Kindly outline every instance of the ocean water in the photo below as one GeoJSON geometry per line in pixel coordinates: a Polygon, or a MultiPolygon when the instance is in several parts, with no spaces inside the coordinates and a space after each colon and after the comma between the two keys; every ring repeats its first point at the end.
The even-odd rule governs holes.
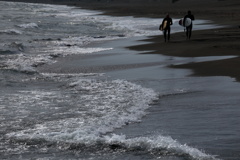
{"type": "MultiPolygon", "coordinates": [[[[159,35],[158,27],[161,20],[157,19],[136,18],[130,17],[113,17],[101,15],[97,12],[66,6],[5,2],[0,2],[1,11],[0,18],[0,87],[0,153],[1,159],[47,159],[52,160],[69,159],[153,159],[174,160],[197,159],[201,160],[218,159],[217,156],[196,147],[183,143],[167,134],[156,133],[146,136],[140,135],[130,136],[116,132],[120,128],[126,128],[136,124],[141,124],[149,109],[154,108],[164,95],[175,94],[185,94],[185,90],[168,91],[160,93],[158,89],[148,87],[124,78],[113,79],[107,77],[105,73],[93,72],[71,73],[73,72],[54,73],[53,71],[41,72],[38,68],[42,66],[57,63],[58,59],[76,55],[92,55],[108,53],[115,49],[111,46],[89,47],[92,45],[117,40],[122,40],[133,37],[159,35]]],[[[216,26],[208,24],[202,25],[207,21],[199,20],[195,22],[197,29],[211,28],[216,26]]],[[[174,33],[183,29],[176,24],[173,28],[174,33]]]]}

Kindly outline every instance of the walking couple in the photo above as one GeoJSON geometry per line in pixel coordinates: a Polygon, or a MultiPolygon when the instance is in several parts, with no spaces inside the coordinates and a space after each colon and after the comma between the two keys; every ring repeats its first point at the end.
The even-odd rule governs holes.
{"type": "MultiPolygon", "coordinates": [[[[165,42],[169,41],[170,40],[170,36],[171,28],[170,26],[173,24],[172,19],[169,15],[168,13],[165,18],[163,20],[161,26],[160,24],[160,29],[163,30],[165,42]]],[[[186,33],[187,39],[190,39],[191,37],[192,27],[193,25],[191,21],[191,24],[190,25],[186,27],[186,33]]],[[[193,22],[194,19],[195,21],[194,15],[192,15],[191,11],[188,11],[187,15],[184,17],[183,24],[185,24],[186,18],[190,18],[193,22]]]]}

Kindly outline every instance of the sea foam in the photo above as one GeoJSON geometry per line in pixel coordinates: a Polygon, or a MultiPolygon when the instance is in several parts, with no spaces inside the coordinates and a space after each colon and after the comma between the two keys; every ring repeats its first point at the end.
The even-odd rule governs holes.
{"type": "Polygon", "coordinates": [[[35,23],[26,23],[28,24],[24,24],[18,25],[18,27],[26,29],[31,28],[38,28],[38,25],[35,23]]]}

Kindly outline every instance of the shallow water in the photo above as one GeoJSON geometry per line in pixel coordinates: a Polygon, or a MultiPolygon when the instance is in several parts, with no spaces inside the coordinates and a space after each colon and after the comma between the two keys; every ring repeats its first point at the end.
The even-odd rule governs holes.
{"type": "MultiPolygon", "coordinates": [[[[0,28],[0,117],[0,154],[2,159],[162,159],[166,160],[193,159],[215,159],[214,155],[222,155],[220,151],[224,150],[223,153],[228,153],[224,147],[214,150],[209,148],[192,138],[187,141],[178,127],[167,127],[161,124],[156,128],[148,127],[148,134],[144,134],[144,129],[137,125],[153,124],[149,120],[154,117],[151,113],[155,112],[156,106],[163,108],[169,105],[163,104],[170,95],[195,95],[195,89],[188,87],[185,81],[195,83],[195,80],[184,78],[178,84],[169,86],[169,82],[177,80],[172,75],[183,77],[186,73],[171,71],[163,66],[171,63],[170,57],[142,56],[138,55],[134,52],[122,48],[131,42],[131,44],[138,43],[136,37],[159,34],[158,27],[160,19],[151,19],[127,17],[112,17],[100,15],[96,12],[63,6],[5,2],[0,2],[1,9],[0,28]],[[164,75],[156,74],[149,80],[146,74],[154,73],[156,69],[164,75]],[[133,71],[146,73],[134,75],[133,71]],[[135,134],[139,128],[142,134],[135,134]]],[[[199,25],[206,21],[198,20],[196,24],[196,29],[201,29],[217,26],[199,25]]],[[[172,30],[176,32],[183,29],[175,24],[172,30]]],[[[183,59],[174,59],[175,62],[190,61],[183,59]]],[[[174,111],[165,118],[168,119],[174,116],[174,111]]],[[[231,112],[237,113],[234,104],[231,112]]],[[[235,95],[231,102],[237,103],[235,95]]],[[[186,125],[185,130],[192,128],[186,125]]],[[[232,130],[231,134],[235,134],[236,130],[232,130]]],[[[213,125],[220,124],[217,120],[213,125]]],[[[228,128],[235,127],[235,123],[228,128]]],[[[175,125],[174,121],[168,124],[175,125]]],[[[163,111],[158,113],[165,115],[163,111]]],[[[172,104],[171,108],[177,107],[172,104]]]]}

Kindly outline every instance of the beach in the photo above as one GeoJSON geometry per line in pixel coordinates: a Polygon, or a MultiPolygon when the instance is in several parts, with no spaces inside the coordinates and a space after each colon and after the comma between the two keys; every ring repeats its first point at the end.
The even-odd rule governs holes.
{"type": "MultiPolygon", "coordinates": [[[[194,31],[192,41],[189,42],[185,41],[185,34],[177,34],[173,35],[170,44],[164,45],[162,38],[158,36],[150,38],[152,40],[145,40],[153,44],[133,47],[129,47],[132,49],[136,49],[140,51],[149,50],[155,50],[154,53],[164,54],[171,56],[187,57],[210,56],[218,56],[239,55],[239,51],[240,41],[239,42],[240,32],[239,16],[240,14],[239,7],[240,3],[236,0],[210,1],[195,1],[187,0],[185,1],[178,1],[174,3],[168,2],[161,2],[137,3],[131,2],[119,5],[121,7],[109,5],[96,3],[96,6],[92,6],[86,5],[86,8],[103,10],[107,13],[104,14],[117,15],[128,15],[148,17],[165,17],[168,12],[173,18],[180,18],[186,15],[187,11],[191,9],[196,18],[197,19],[204,19],[211,20],[215,23],[227,26],[223,29],[216,29],[205,31],[194,31]]],[[[238,58],[234,58],[223,61],[219,61],[200,64],[193,65],[177,66],[181,68],[190,68],[194,70],[195,74],[219,76],[228,76],[239,79],[238,74],[239,73],[238,58]]]]}
{"type": "MultiPolygon", "coordinates": [[[[139,46],[127,46],[127,47],[141,51],[150,50],[155,50],[154,53],[164,54],[169,56],[188,57],[211,56],[224,56],[239,55],[239,46],[240,28],[239,19],[240,15],[239,6],[240,4],[238,0],[214,0],[209,2],[208,0],[196,1],[189,0],[181,1],[150,1],[147,3],[142,1],[136,2],[134,0],[126,1],[93,1],[83,1],[82,2],[76,1],[68,2],[62,1],[58,2],[50,1],[50,3],[71,5],[87,9],[103,11],[105,15],[118,16],[150,17],[164,18],[168,14],[174,18],[181,18],[186,15],[188,10],[191,10],[197,19],[203,19],[210,20],[214,23],[226,26],[223,28],[204,31],[194,31],[191,42],[185,41],[185,33],[173,34],[170,43],[166,45],[164,44],[161,36],[150,37],[145,41],[153,43],[152,44],[139,46]]],[[[234,58],[223,61],[219,61],[193,65],[174,66],[176,67],[185,68],[190,68],[194,70],[195,74],[219,76],[228,76],[239,79],[239,70],[238,70],[240,63],[238,58],[234,58]],[[205,71],[207,67],[209,70],[205,71]]],[[[49,1],[37,1],[43,3],[49,3],[49,1]]]]}
{"type": "MultiPolygon", "coordinates": [[[[172,34],[169,42],[165,43],[161,32],[148,36],[134,36],[126,39],[122,34],[113,33],[119,39],[108,39],[101,35],[99,35],[93,39],[103,39],[83,46],[87,49],[98,49],[96,53],[90,54],[74,54],[79,44],[73,40],[65,42],[63,38],[56,37],[49,39],[38,37],[29,42],[31,44],[39,42],[54,45],[59,43],[64,53],[73,52],[62,56],[50,54],[56,62],[41,64],[43,60],[34,64],[37,74],[32,74],[29,70],[25,71],[30,77],[16,83],[6,82],[6,89],[9,93],[24,88],[24,92],[36,95],[30,104],[39,102],[38,107],[45,106],[40,111],[39,115],[35,110],[17,123],[14,127],[4,127],[0,130],[8,136],[1,138],[1,143],[7,144],[11,150],[4,158],[12,158],[86,159],[129,159],[196,160],[208,160],[213,159],[236,160],[240,158],[239,112],[240,74],[240,20],[240,4],[238,0],[195,1],[191,0],[137,2],[133,0],[123,2],[115,1],[87,1],[58,2],[50,1],[54,4],[62,4],[97,11],[101,11],[100,15],[107,15],[111,17],[125,17],[130,16],[148,18],[155,22],[159,19],[159,25],[168,12],[175,20],[182,18],[190,9],[197,20],[204,20],[193,26],[192,38],[187,41],[183,28],[172,34]],[[9,86],[14,86],[19,82],[21,87],[16,87],[11,91],[9,86]],[[27,91],[37,89],[40,93],[27,91]],[[19,148],[23,148],[25,152],[21,153],[19,148]],[[87,109],[93,104],[93,109],[87,109]],[[21,128],[22,122],[25,127],[21,128]],[[20,151],[15,153],[14,150],[20,151]]],[[[54,17],[51,9],[39,13],[51,12],[50,17],[54,17]]],[[[69,9],[62,13],[68,13],[69,9]]]]}
{"type": "MultiPolygon", "coordinates": [[[[128,42],[125,47],[133,51],[137,54],[139,61],[143,61],[145,55],[153,56],[150,64],[145,66],[116,68],[112,70],[104,69],[102,71],[115,78],[125,79],[136,82],[146,87],[153,88],[161,93],[169,90],[169,95],[161,97],[160,101],[156,103],[153,107],[148,110],[149,114],[143,119],[141,123],[132,124],[116,131],[118,133],[134,137],[145,135],[150,135],[154,132],[169,135],[181,142],[201,149],[212,155],[217,155],[221,159],[237,160],[240,156],[238,152],[239,147],[238,142],[238,127],[233,125],[238,123],[238,114],[234,111],[239,105],[239,85],[240,61],[239,57],[240,51],[240,38],[239,9],[240,5],[239,1],[202,1],[194,3],[190,1],[180,1],[173,4],[166,4],[142,3],[123,4],[118,6],[105,4],[87,5],[83,5],[83,8],[105,11],[105,14],[113,16],[131,15],[138,17],[159,17],[163,18],[168,12],[172,18],[182,18],[189,9],[194,13],[196,19],[203,19],[210,20],[214,23],[225,26],[222,28],[205,30],[193,31],[192,39],[187,41],[184,32],[172,34],[170,42],[165,43],[162,36],[157,35],[138,40],[140,44],[128,42]],[[156,55],[161,55],[165,56],[165,62],[153,63],[156,59],[156,55]],[[198,57],[205,57],[205,61],[197,62],[198,57]],[[171,96],[171,90],[178,90],[179,94],[176,93],[171,96]],[[224,58],[217,59],[210,59],[215,56],[224,58]],[[185,59],[178,61],[178,57],[185,59]],[[140,59],[138,56],[144,56],[140,59]],[[190,108],[194,106],[195,110],[190,108]]],[[[116,65],[121,65],[125,63],[123,59],[131,59],[133,64],[136,60],[127,57],[113,60],[116,65]]],[[[101,68],[101,60],[97,59],[93,64],[100,64],[97,68],[101,68]]],[[[105,57],[104,63],[107,67],[108,61],[113,61],[105,57]]],[[[121,54],[120,50],[115,52],[121,54]]]]}

